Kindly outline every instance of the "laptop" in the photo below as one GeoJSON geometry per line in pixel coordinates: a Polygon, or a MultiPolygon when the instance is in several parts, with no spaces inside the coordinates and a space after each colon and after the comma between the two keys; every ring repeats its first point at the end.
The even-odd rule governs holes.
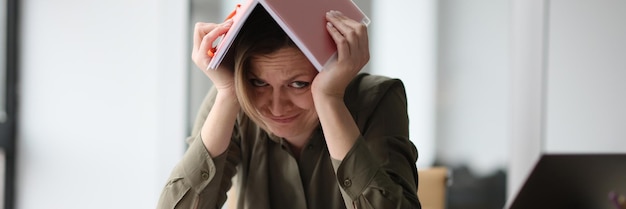
{"type": "Polygon", "coordinates": [[[543,154],[519,192],[510,205],[510,209],[617,209],[616,204],[611,199],[612,193],[617,193],[622,195],[626,195],[626,154],[543,154]]]}

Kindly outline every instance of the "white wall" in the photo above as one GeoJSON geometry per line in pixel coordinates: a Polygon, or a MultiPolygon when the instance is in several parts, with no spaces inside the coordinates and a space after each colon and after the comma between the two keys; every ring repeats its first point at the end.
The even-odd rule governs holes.
{"type": "Polygon", "coordinates": [[[182,154],[184,134],[185,69],[187,58],[187,2],[172,0],[137,0],[133,1],[117,0],[104,1],[90,0],[27,0],[22,2],[19,101],[17,181],[17,208],[154,208],[161,190],[171,169],[182,154]]]}
{"type": "Polygon", "coordinates": [[[492,174],[496,170],[505,168],[508,157],[508,146],[510,135],[510,86],[509,43],[510,10],[508,1],[494,0],[445,0],[438,2],[438,41],[436,129],[437,151],[437,159],[442,163],[449,166],[467,165],[473,171],[480,175],[492,174]]]}
{"type": "Polygon", "coordinates": [[[626,97],[624,91],[626,87],[626,62],[624,58],[626,51],[626,26],[623,21],[626,17],[626,2],[617,0],[599,0],[595,1],[575,0],[534,0],[513,0],[513,50],[512,63],[514,73],[513,110],[513,136],[508,185],[509,203],[516,194],[541,153],[626,153],[626,131],[623,127],[626,122],[626,97]]]}
{"type": "Polygon", "coordinates": [[[370,42],[371,58],[369,67],[371,73],[384,75],[402,79],[406,87],[410,125],[410,136],[419,151],[418,167],[427,167],[431,166],[435,158],[434,123],[435,53],[435,29],[436,5],[434,0],[420,1],[392,0],[372,1],[372,10],[370,30],[370,42]],[[401,19],[397,14],[403,14],[401,19]]]}
{"type": "Polygon", "coordinates": [[[626,153],[626,6],[626,1],[616,0],[596,0],[592,1],[582,0],[552,0],[549,7],[548,63],[546,71],[547,81],[547,101],[545,151],[553,153],[578,153],[582,152],[603,153],[626,153]]]}
{"type": "MultiPolygon", "coordinates": [[[[187,125],[186,133],[190,134],[201,104],[213,84],[209,78],[194,64],[192,59],[187,60],[189,91],[188,89],[187,125]]],[[[237,3],[242,1],[234,2],[230,2],[231,0],[190,0],[190,21],[187,23],[191,31],[197,22],[215,22],[222,21],[225,16],[229,14],[237,3]],[[228,11],[224,10],[224,4],[230,4],[228,11]],[[231,3],[224,2],[222,1],[228,1],[231,3]]],[[[188,47],[190,51],[193,40],[188,39],[188,47]]]]}
{"type": "Polygon", "coordinates": [[[512,0],[511,5],[511,82],[511,135],[509,161],[507,176],[507,206],[516,194],[541,154],[542,139],[544,132],[543,118],[544,110],[544,81],[545,45],[545,31],[546,5],[544,0],[512,0]]]}

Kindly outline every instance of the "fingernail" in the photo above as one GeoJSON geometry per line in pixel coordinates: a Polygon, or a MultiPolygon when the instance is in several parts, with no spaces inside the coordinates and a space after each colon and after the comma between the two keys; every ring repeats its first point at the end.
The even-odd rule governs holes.
{"type": "Polygon", "coordinates": [[[332,28],[333,26],[331,22],[327,22],[327,27],[328,27],[332,28]]]}
{"type": "Polygon", "coordinates": [[[233,24],[233,20],[231,19],[228,20],[223,23],[223,27],[229,27],[233,24]]]}
{"type": "Polygon", "coordinates": [[[335,10],[331,10],[327,12],[327,16],[331,17],[335,17],[336,15],[336,11],[335,10]]]}
{"type": "Polygon", "coordinates": [[[341,12],[336,10],[332,10],[333,14],[334,12],[333,16],[338,16],[343,14],[341,12]]]}

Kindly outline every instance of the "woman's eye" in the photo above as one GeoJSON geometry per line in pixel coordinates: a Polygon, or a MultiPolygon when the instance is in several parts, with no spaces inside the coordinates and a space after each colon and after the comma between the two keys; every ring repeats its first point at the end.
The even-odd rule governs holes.
{"type": "Polygon", "coordinates": [[[268,85],[267,83],[261,80],[257,79],[250,79],[250,82],[253,86],[258,87],[262,87],[268,85]]]}
{"type": "Polygon", "coordinates": [[[309,86],[310,83],[308,82],[299,81],[295,81],[290,84],[291,87],[301,89],[299,88],[304,88],[308,86],[309,86]]]}

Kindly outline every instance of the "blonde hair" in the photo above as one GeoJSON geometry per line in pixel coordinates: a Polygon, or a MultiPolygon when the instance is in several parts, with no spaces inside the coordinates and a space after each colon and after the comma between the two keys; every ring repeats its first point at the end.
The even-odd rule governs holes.
{"type": "Polygon", "coordinates": [[[294,43],[266,11],[262,7],[257,7],[252,13],[243,27],[234,43],[235,44],[234,59],[234,79],[237,98],[240,104],[242,109],[247,116],[260,127],[266,131],[270,132],[261,118],[260,114],[251,101],[255,96],[251,85],[249,81],[248,75],[252,66],[250,62],[253,57],[272,53],[287,47],[297,47],[294,43]]]}

